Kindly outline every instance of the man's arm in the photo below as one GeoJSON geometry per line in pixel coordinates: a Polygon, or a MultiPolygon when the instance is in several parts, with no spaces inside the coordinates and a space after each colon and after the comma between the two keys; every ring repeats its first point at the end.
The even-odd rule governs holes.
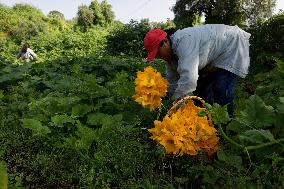
{"type": "Polygon", "coordinates": [[[174,94],[174,99],[178,99],[190,94],[194,91],[196,90],[198,77],[199,55],[199,38],[194,37],[190,35],[185,35],[179,40],[179,44],[177,44],[176,49],[177,47],[176,52],[179,58],[177,70],[180,76],[179,81],[178,79],[177,87],[174,94]]]}
{"type": "Polygon", "coordinates": [[[172,62],[171,64],[167,63],[166,66],[166,77],[169,83],[168,92],[168,96],[170,99],[173,95],[177,87],[177,83],[179,78],[179,74],[176,69],[175,69],[173,64],[177,64],[177,62],[172,62]]]}

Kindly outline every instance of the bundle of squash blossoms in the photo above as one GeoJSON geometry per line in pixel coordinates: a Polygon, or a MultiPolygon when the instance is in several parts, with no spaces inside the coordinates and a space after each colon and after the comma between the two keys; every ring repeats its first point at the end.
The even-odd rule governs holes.
{"type": "Polygon", "coordinates": [[[134,97],[135,101],[142,105],[144,107],[149,107],[152,112],[155,108],[159,108],[161,107],[162,97],[166,96],[167,88],[168,88],[168,84],[167,80],[163,78],[161,74],[151,66],[149,66],[145,68],[143,72],[139,71],[135,80],[136,87],[135,88],[136,95],[134,97]]]}
{"type": "Polygon", "coordinates": [[[218,141],[219,139],[216,134],[216,130],[206,116],[200,117],[198,114],[199,111],[205,111],[205,108],[198,107],[194,104],[193,100],[189,100],[184,106],[178,109],[173,113],[164,117],[162,121],[156,120],[154,123],[155,127],[148,130],[153,136],[149,137],[156,141],[163,146],[167,154],[181,155],[185,154],[192,155],[196,155],[200,152],[205,152],[209,157],[216,152],[218,148],[218,141]]]}

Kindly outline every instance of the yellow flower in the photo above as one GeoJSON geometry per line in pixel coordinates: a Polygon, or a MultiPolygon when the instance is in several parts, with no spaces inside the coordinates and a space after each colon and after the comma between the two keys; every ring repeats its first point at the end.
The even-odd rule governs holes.
{"type": "Polygon", "coordinates": [[[170,153],[177,154],[179,151],[179,146],[182,146],[181,142],[178,139],[178,138],[171,134],[168,133],[164,135],[160,142],[160,144],[164,146],[166,150],[166,153],[170,153]]]}
{"type": "Polygon", "coordinates": [[[168,84],[167,80],[163,78],[159,72],[150,66],[149,66],[145,68],[143,72],[139,71],[135,80],[135,85],[136,85],[135,89],[136,95],[133,96],[136,102],[140,104],[144,107],[148,107],[151,111],[155,109],[156,108],[160,108],[161,106],[162,99],[161,98],[165,96],[167,91],[168,85],[168,84]]]}
{"type": "Polygon", "coordinates": [[[166,115],[162,121],[155,120],[154,123],[155,127],[148,130],[152,135],[150,138],[156,141],[160,144],[165,148],[165,152],[169,154],[180,155],[186,154],[191,155],[196,155],[202,151],[208,154],[209,156],[215,153],[218,149],[218,138],[216,133],[217,131],[208,120],[207,116],[203,117],[198,117],[198,111],[206,109],[194,105],[194,103],[191,99],[190,101],[170,116],[166,115]]]}

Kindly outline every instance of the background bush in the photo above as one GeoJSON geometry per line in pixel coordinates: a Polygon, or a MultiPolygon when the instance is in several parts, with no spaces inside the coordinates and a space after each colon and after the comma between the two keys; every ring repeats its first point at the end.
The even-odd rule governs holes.
{"type": "Polygon", "coordinates": [[[251,41],[251,55],[253,64],[252,65],[252,70],[259,68],[262,66],[268,67],[268,69],[275,66],[275,61],[271,57],[271,55],[279,57],[283,59],[284,57],[284,37],[282,34],[284,31],[284,13],[280,13],[266,21],[261,21],[254,25],[249,28],[249,32],[252,34],[251,41]]]}

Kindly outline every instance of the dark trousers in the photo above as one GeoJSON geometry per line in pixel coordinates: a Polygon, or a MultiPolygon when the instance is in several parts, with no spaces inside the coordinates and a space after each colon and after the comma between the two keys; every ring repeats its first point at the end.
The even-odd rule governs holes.
{"type": "Polygon", "coordinates": [[[226,70],[222,69],[218,69],[218,70],[205,76],[200,75],[197,84],[197,88],[195,92],[194,93],[198,96],[205,100],[206,102],[210,104],[217,103],[221,105],[226,105],[227,103],[227,109],[230,116],[232,116],[234,111],[233,99],[234,99],[235,88],[237,81],[237,75],[234,74],[226,70]]]}

